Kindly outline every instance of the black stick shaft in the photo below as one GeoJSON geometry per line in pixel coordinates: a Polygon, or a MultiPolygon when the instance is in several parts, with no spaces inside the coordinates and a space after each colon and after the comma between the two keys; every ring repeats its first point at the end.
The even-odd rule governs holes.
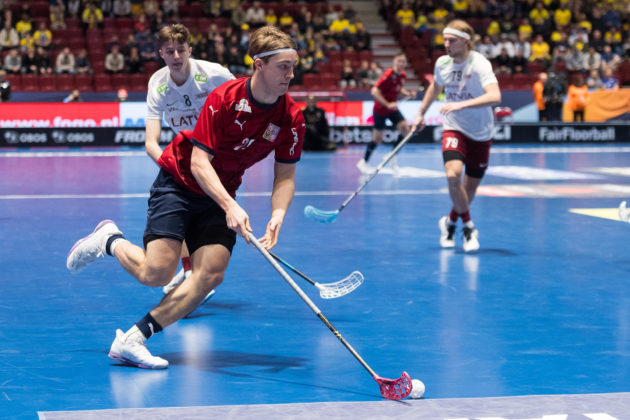
{"type": "Polygon", "coordinates": [[[269,250],[268,252],[271,256],[291,270],[298,275],[310,283],[311,284],[315,286],[316,282],[312,280],[293,266],[269,250]]]}

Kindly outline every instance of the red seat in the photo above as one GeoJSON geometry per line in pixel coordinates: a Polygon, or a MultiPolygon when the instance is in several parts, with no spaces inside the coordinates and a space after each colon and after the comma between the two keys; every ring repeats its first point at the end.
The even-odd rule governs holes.
{"type": "Polygon", "coordinates": [[[144,63],[144,70],[146,74],[151,75],[160,68],[160,64],[158,62],[152,61],[148,61],[144,63]]]}
{"type": "Polygon", "coordinates": [[[106,92],[114,90],[111,81],[111,76],[108,74],[102,73],[100,74],[95,74],[93,78],[94,86],[94,90],[98,92],[106,92]]]}
{"type": "Polygon", "coordinates": [[[61,74],[56,76],[56,90],[61,91],[70,91],[74,89],[75,87],[74,77],[73,75],[65,74],[61,74]]]}
{"type": "Polygon", "coordinates": [[[146,91],[148,82],[147,77],[144,73],[139,73],[137,74],[133,74],[129,75],[129,82],[130,86],[129,90],[134,91],[146,91]]]}
{"type": "Polygon", "coordinates": [[[310,89],[311,87],[312,86],[320,83],[320,78],[321,76],[317,74],[307,73],[302,76],[302,84],[308,88],[310,89]]]}
{"type": "Polygon", "coordinates": [[[19,74],[7,74],[7,79],[9,82],[11,87],[11,91],[14,92],[20,91],[22,90],[21,77],[19,74]]]}
{"type": "Polygon", "coordinates": [[[25,74],[21,75],[21,79],[22,91],[27,92],[36,92],[40,91],[39,83],[39,79],[38,75],[32,74],[25,74]]]}
{"type": "Polygon", "coordinates": [[[53,75],[40,75],[39,78],[39,87],[40,91],[45,92],[52,92],[57,91],[56,77],[53,75]]]}
{"type": "Polygon", "coordinates": [[[126,73],[117,73],[111,75],[111,84],[115,91],[116,90],[121,89],[125,89],[129,90],[130,88],[129,75],[126,73]]]}
{"type": "Polygon", "coordinates": [[[82,92],[87,91],[92,91],[93,89],[92,79],[92,75],[88,74],[82,74],[80,75],[75,75],[74,78],[75,88],[82,92]]]}

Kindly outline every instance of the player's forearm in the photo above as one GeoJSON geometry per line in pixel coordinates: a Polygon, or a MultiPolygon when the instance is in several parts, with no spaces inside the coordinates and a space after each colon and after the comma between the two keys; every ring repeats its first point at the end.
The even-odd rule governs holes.
{"type": "Polygon", "coordinates": [[[435,83],[431,83],[427,89],[423,98],[420,108],[418,112],[419,115],[424,115],[427,111],[431,105],[437,98],[439,94],[439,89],[435,85],[435,83]]]}
{"type": "Polygon", "coordinates": [[[271,200],[272,216],[279,216],[283,218],[287,211],[292,201],[295,191],[295,182],[294,178],[295,170],[295,165],[286,166],[286,165],[276,163],[274,182],[271,200]]]}
{"type": "Polygon", "coordinates": [[[146,122],[145,135],[145,151],[153,160],[157,162],[162,153],[162,149],[159,145],[159,140],[161,132],[161,121],[148,119],[146,122]]]}
{"type": "Polygon", "coordinates": [[[389,102],[384,98],[380,91],[377,87],[372,87],[371,92],[372,95],[375,99],[377,101],[383,105],[383,106],[387,107],[389,106],[389,102]]]}

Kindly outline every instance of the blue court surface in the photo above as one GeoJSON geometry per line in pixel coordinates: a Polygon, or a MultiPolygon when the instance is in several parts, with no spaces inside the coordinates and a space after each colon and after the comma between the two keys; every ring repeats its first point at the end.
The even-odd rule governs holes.
{"type": "MultiPolygon", "coordinates": [[[[355,164],[362,157],[363,147],[351,147],[331,153],[305,153],[297,168],[297,191],[274,252],[319,283],[334,283],[358,269],[366,281],[352,293],[337,299],[320,299],[318,289],[286,270],[379,376],[397,379],[404,370],[427,387],[422,400],[384,401],[374,380],[254,247],[239,238],[225,280],[214,297],[190,315],[147,341],[148,349],[171,362],[168,371],[148,371],[122,366],[106,357],[116,328],[127,330],[159,302],[163,291],[139,285],[109,256],[73,276],[65,268],[66,255],[75,240],[91,232],[101,219],[113,219],[133,243],[141,243],[149,188],[158,170],[141,149],[0,151],[0,279],[0,418],[39,419],[180,418],[285,418],[552,419],[630,420],[630,224],[618,221],[617,206],[630,197],[630,147],[607,145],[549,146],[493,146],[489,169],[470,211],[480,233],[481,250],[471,254],[463,253],[459,228],[456,249],[440,249],[437,221],[451,209],[438,145],[407,145],[398,156],[399,171],[386,166],[331,224],[315,223],[303,215],[305,205],[334,211],[363,182],[355,164]]],[[[254,234],[261,237],[269,217],[273,159],[267,159],[247,172],[238,200],[251,217],[254,234]]],[[[391,147],[378,147],[370,163],[376,167],[391,147]]]]}

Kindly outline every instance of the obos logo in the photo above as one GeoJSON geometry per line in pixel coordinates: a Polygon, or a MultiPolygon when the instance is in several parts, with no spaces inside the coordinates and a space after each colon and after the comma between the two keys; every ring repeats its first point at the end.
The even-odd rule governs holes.
{"type": "Polygon", "coordinates": [[[19,136],[17,132],[13,131],[6,131],[4,134],[5,141],[9,144],[15,144],[19,143],[19,136]]]}

